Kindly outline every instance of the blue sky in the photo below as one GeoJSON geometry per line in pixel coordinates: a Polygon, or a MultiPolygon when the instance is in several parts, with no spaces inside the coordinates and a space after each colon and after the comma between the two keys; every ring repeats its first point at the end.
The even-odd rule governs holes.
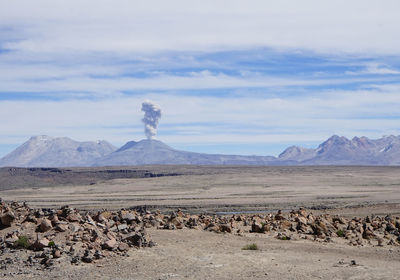
{"type": "Polygon", "coordinates": [[[295,145],[314,147],[333,134],[375,138],[391,134],[399,135],[400,111],[400,39],[398,35],[400,1],[315,1],[311,0],[299,1],[153,1],[65,1],[0,1],[0,156],[4,155],[34,135],[66,136],[80,141],[106,139],[118,147],[127,141],[144,139],[141,102],[147,98],[160,105],[163,113],[159,126],[157,138],[176,148],[194,151],[216,153],[278,155],[286,146],[295,145]]]}

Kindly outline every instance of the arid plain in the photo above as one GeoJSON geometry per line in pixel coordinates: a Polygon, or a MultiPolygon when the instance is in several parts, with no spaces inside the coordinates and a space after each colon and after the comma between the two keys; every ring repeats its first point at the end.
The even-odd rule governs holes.
{"type": "MultiPolygon", "coordinates": [[[[276,213],[279,209],[285,212],[303,207],[315,214],[338,214],[346,218],[376,215],[400,216],[400,167],[314,166],[295,167],[191,166],[143,166],[135,167],[53,169],[21,169],[1,168],[0,197],[7,201],[25,201],[33,208],[57,208],[66,204],[82,210],[119,209],[146,209],[152,211],[159,209],[166,214],[181,208],[183,212],[194,214],[204,213],[226,215],[241,214],[276,213]]],[[[36,271],[31,274],[4,276],[13,279],[39,278],[44,279],[266,279],[396,279],[400,261],[400,246],[379,246],[375,244],[352,246],[344,240],[336,238],[329,242],[302,239],[278,240],[275,233],[244,233],[240,234],[216,233],[186,228],[172,231],[152,228],[147,231],[158,245],[151,248],[131,249],[126,257],[101,260],[95,264],[63,265],[44,271],[36,271]],[[241,250],[249,243],[256,243],[260,249],[255,251],[241,250]]]]}
{"type": "Polygon", "coordinates": [[[145,206],[149,209],[159,209],[163,210],[181,208],[191,212],[202,213],[254,211],[289,210],[301,207],[312,208],[316,210],[347,207],[381,206],[397,213],[400,200],[400,167],[311,166],[299,167],[275,166],[266,167],[232,166],[167,166],[158,166],[94,168],[50,169],[23,169],[3,168],[0,181],[0,196],[6,200],[26,201],[32,207],[58,207],[66,204],[81,209],[115,209],[145,206]]]}

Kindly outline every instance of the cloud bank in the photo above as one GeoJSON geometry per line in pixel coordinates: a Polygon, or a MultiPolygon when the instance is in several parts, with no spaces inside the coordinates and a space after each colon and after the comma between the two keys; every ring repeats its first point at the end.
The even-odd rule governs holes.
{"type": "MultiPolygon", "coordinates": [[[[284,145],[298,144],[313,145],[332,135],[380,137],[385,134],[399,134],[400,76],[400,42],[398,34],[400,2],[387,0],[379,1],[288,1],[184,1],[100,1],[0,0],[0,120],[0,156],[32,135],[43,134],[72,137],[79,140],[106,139],[117,145],[142,138],[141,105],[144,99],[155,100],[163,109],[163,127],[157,133],[159,139],[177,147],[204,152],[222,150],[227,153],[245,153],[278,154],[284,145]]],[[[147,137],[153,136],[156,126],[149,126],[147,137]]]]}

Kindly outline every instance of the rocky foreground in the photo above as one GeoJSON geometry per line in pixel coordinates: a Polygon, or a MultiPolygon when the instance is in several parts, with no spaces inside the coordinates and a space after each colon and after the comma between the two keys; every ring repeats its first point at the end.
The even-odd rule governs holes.
{"type": "Polygon", "coordinates": [[[53,269],[61,265],[78,265],[82,263],[96,263],[101,260],[126,256],[128,252],[145,247],[151,247],[157,245],[149,236],[146,229],[151,228],[163,230],[179,230],[184,228],[236,235],[244,235],[256,233],[272,235],[278,239],[285,240],[293,240],[306,239],[323,242],[339,242],[354,246],[400,246],[400,217],[386,216],[368,216],[364,218],[356,218],[348,219],[335,215],[324,214],[315,215],[304,209],[294,210],[288,213],[279,212],[272,214],[250,214],[223,216],[209,215],[193,215],[185,213],[179,210],[169,214],[139,210],[132,210],[85,212],[65,206],[58,209],[33,209],[23,203],[13,202],[0,202],[0,275],[4,276],[27,273],[24,267],[34,268],[38,270],[53,269]]]}

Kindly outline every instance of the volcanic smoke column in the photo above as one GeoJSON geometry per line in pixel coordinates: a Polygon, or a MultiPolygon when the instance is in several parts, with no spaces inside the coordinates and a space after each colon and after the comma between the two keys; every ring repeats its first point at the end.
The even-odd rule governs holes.
{"type": "Polygon", "coordinates": [[[150,140],[156,135],[157,131],[158,122],[161,117],[161,110],[160,106],[154,103],[149,100],[145,100],[142,104],[142,108],[141,109],[145,114],[143,119],[142,120],[144,124],[145,132],[146,137],[150,140]]]}

